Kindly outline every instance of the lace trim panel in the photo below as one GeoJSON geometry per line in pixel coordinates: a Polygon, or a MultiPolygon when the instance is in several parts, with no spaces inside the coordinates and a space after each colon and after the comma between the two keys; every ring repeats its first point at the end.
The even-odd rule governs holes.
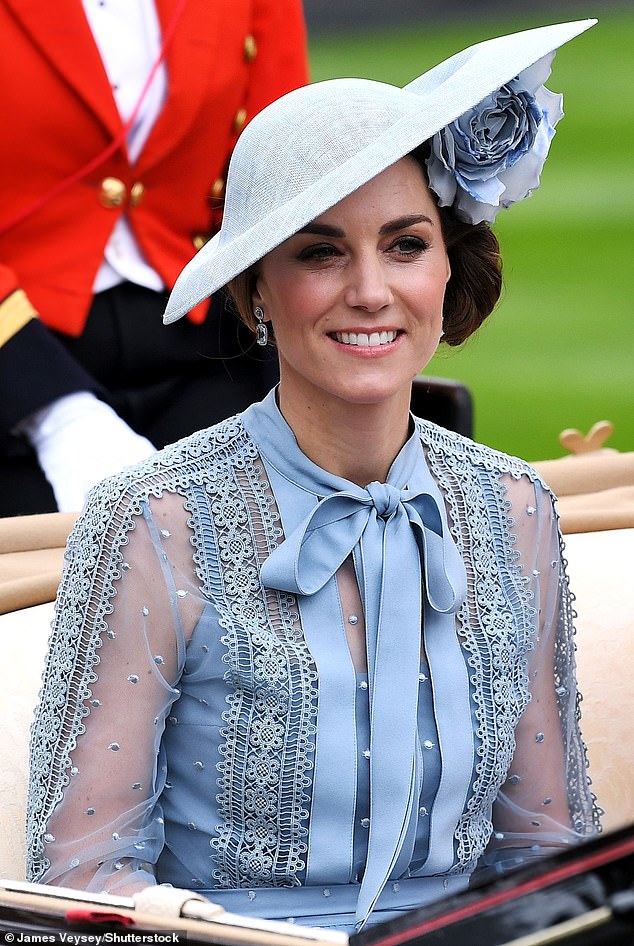
{"type": "MultiPolygon", "coordinates": [[[[430,465],[447,501],[453,536],[467,564],[468,594],[457,618],[470,669],[479,746],[473,790],[455,834],[457,861],[453,871],[472,870],[486,847],[492,831],[490,808],[514,758],[516,723],[530,700],[527,658],[534,646],[535,612],[515,543],[510,507],[501,478],[506,474],[518,480],[525,476],[549,492],[548,487],[527,463],[489,449],[427,422],[417,422],[430,465]],[[516,563],[504,571],[503,562],[516,563]]],[[[568,754],[568,787],[571,816],[577,832],[596,833],[601,813],[588,790],[587,751],[579,730],[580,698],[577,694],[575,725],[570,732],[564,732],[568,754]]],[[[555,675],[560,699],[560,717],[564,728],[563,701],[575,683],[573,614],[564,562],[562,606],[557,630],[555,675]]]]}
{"type": "Polygon", "coordinates": [[[189,507],[195,536],[195,563],[205,594],[211,598],[220,615],[227,666],[225,680],[231,689],[224,714],[217,800],[222,821],[211,843],[217,868],[212,872],[218,888],[300,885],[306,861],[312,758],[316,728],[317,674],[303,637],[294,596],[261,588],[258,569],[282,537],[280,519],[256,446],[249,440],[223,478],[209,478],[204,490],[197,490],[189,507]]]}

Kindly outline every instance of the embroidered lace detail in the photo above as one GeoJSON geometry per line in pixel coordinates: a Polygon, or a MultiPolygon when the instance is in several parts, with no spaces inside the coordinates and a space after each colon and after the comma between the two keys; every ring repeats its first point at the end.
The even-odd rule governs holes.
{"type": "MultiPolygon", "coordinates": [[[[516,723],[530,700],[527,657],[535,645],[535,611],[515,543],[509,502],[505,499],[504,476],[538,482],[548,490],[536,471],[523,461],[497,452],[430,423],[417,421],[430,467],[445,496],[455,541],[468,567],[468,597],[457,616],[463,646],[467,654],[477,722],[478,757],[472,791],[455,834],[456,858],[453,873],[473,869],[489,841],[492,830],[490,810],[514,756],[516,723]]],[[[562,717],[562,730],[568,741],[568,777],[571,817],[577,831],[598,830],[600,812],[588,791],[587,754],[577,725],[570,728],[562,717]]],[[[563,608],[555,646],[557,687],[569,687],[574,677],[574,625],[566,574],[562,574],[563,608]]],[[[575,723],[580,720],[578,697],[575,723]]]]}
{"type": "Polygon", "coordinates": [[[73,552],[60,589],[64,596],[65,609],[56,622],[40,699],[43,706],[62,707],[59,713],[39,712],[32,728],[31,777],[27,807],[28,836],[27,877],[38,881],[48,868],[46,827],[73,774],[71,757],[88,715],[103,636],[108,633],[108,619],[124,563],[124,549],[147,500],[166,491],[182,494],[194,534],[195,562],[204,593],[222,610],[228,661],[227,679],[235,688],[229,702],[221,778],[223,823],[216,843],[221,885],[296,884],[304,865],[310,761],[316,711],[316,674],[302,636],[295,601],[288,595],[261,594],[258,578],[259,564],[281,535],[278,517],[255,446],[236,417],[185,439],[97,487],[68,540],[73,552]],[[225,574],[207,569],[209,558],[201,553],[207,541],[214,545],[225,574]]]}
{"type": "Polygon", "coordinates": [[[228,668],[224,677],[231,689],[223,719],[219,789],[219,812],[223,820],[211,842],[217,867],[213,874],[217,887],[298,886],[305,868],[311,759],[316,728],[317,674],[300,627],[295,597],[261,588],[258,569],[282,536],[279,515],[256,446],[250,442],[223,478],[210,479],[192,510],[197,549],[195,560],[205,593],[212,598],[220,616],[228,668]],[[218,555],[204,554],[212,544],[218,555]]]}

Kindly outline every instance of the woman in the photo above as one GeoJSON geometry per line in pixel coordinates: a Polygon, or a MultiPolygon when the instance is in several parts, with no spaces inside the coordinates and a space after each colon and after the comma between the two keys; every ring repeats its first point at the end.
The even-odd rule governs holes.
{"type": "Polygon", "coordinates": [[[465,888],[476,867],[504,870],[577,841],[598,829],[598,812],[589,791],[574,675],[572,613],[552,496],[528,465],[409,416],[410,382],[432,356],[441,338],[458,345],[488,316],[500,293],[500,259],[487,219],[537,185],[561,101],[542,87],[556,47],[592,24],[588,20],[501,38],[466,50],[402,90],[378,83],[339,79],[291,93],[261,113],[239,140],[230,169],[222,232],[182,272],[164,319],[170,322],[225,283],[262,344],[274,332],[280,363],[280,387],[241,415],[187,439],[96,489],[69,541],[42,701],[33,732],[29,877],[45,882],[126,892],[157,882],[195,889],[234,912],[350,930],[465,888]]]}

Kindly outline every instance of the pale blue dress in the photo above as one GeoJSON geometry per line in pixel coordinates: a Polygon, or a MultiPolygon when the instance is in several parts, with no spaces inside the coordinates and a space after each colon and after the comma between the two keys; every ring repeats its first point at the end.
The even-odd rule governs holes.
{"type": "Polygon", "coordinates": [[[599,814],[588,784],[574,672],[573,615],[553,498],[530,466],[423,421],[412,419],[412,432],[383,483],[362,488],[320,469],[301,452],[272,394],[243,414],[182,441],[95,489],[70,538],[31,751],[28,877],[46,883],[125,893],[154,882],[195,889],[232,912],[351,931],[464,889],[475,869],[505,870],[595,833],[599,814]],[[365,624],[367,673],[354,669],[337,571],[352,560],[365,624]]]}

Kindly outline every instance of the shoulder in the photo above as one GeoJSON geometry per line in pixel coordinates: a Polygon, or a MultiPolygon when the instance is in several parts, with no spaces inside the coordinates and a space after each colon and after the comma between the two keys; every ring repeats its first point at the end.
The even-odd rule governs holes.
{"type": "Polygon", "coordinates": [[[258,450],[242,424],[241,415],[236,415],[212,427],[198,431],[158,451],[147,459],[103,480],[92,489],[74,531],[89,522],[92,528],[104,533],[115,526],[122,533],[129,531],[135,518],[147,514],[150,504],[154,509],[161,502],[171,502],[167,497],[177,495],[187,500],[195,490],[226,477],[228,468],[244,467],[257,460],[258,450]]]}
{"type": "Polygon", "coordinates": [[[554,549],[558,540],[558,517],[555,496],[536,470],[523,459],[502,452],[426,421],[416,419],[427,462],[442,491],[454,522],[465,532],[479,539],[492,526],[494,536],[503,537],[500,549],[514,561],[518,549],[525,561],[532,561],[540,544],[544,542],[554,549]]]}
{"type": "Polygon", "coordinates": [[[155,488],[164,488],[168,485],[178,486],[200,471],[212,476],[228,464],[234,463],[256,452],[242,422],[242,415],[237,414],[211,427],[197,431],[165,447],[140,463],[126,468],[110,481],[127,485],[132,489],[142,490],[149,483],[155,488]]]}
{"type": "Polygon", "coordinates": [[[547,489],[546,485],[536,470],[526,461],[518,457],[502,452],[421,418],[415,418],[418,432],[426,452],[433,455],[440,464],[445,463],[457,469],[479,471],[500,476],[507,476],[517,480],[525,477],[547,489]]]}
{"type": "Polygon", "coordinates": [[[551,489],[530,463],[518,457],[497,450],[425,420],[417,418],[416,423],[429,466],[441,486],[448,492],[463,494],[463,501],[467,494],[488,496],[487,503],[498,497],[496,502],[507,501],[515,511],[538,508],[552,515],[555,505],[555,497],[551,489]]]}
{"type": "Polygon", "coordinates": [[[237,414],[211,427],[199,430],[164,448],[138,466],[130,468],[129,472],[133,475],[138,474],[142,477],[160,472],[177,478],[202,467],[210,473],[220,469],[227,464],[233,464],[249,456],[257,456],[257,451],[248,434],[242,419],[243,414],[237,414]]]}

